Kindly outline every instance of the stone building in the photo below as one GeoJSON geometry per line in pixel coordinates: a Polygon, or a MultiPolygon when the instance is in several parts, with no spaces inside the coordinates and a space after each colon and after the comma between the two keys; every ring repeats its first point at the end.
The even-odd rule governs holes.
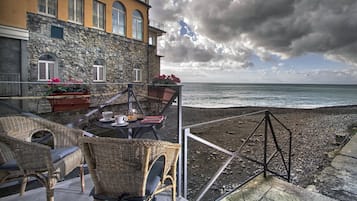
{"type": "Polygon", "coordinates": [[[22,83],[0,84],[0,96],[32,96],[43,95],[43,88],[41,83],[46,84],[52,77],[58,77],[64,81],[71,79],[81,80],[85,83],[95,84],[118,83],[149,83],[154,76],[160,73],[160,57],[157,53],[156,45],[157,37],[165,33],[159,26],[153,26],[149,21],[149,0],[15,0],[0,0],[0,81],[20,81],[22,83]],[[35,85],[31,83],[39,83],[35,85]]]}

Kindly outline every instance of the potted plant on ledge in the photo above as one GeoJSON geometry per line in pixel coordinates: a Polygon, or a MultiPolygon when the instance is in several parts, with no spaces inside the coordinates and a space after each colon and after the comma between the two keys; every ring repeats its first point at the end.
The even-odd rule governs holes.
{"type": "Polygon", "coordinates": [[[157,98],[163,102],[164,103],[168,103],[174,95],[176,93],[176,89],[175,85],[176,85],[181,82],[180,78],[179,78],[172,74],[170,75],[161,74],[163,75],[156,76],[153,80],[152,83],[153,84],[148,86],[148,96],[157,98]]]}
{"type": "Polygon", "coordinates": [[[84,85],[81,81],[70,79],[69,82],[61,83],[61,80],[58,78],[52,78],[49,83],[47,87],[48,89],[46,93],[48,101],[49,101],[54,112],[61,111],[67,111],[83,109],[87,109],[90,104],[90,92],[88,86],[84,85]]]}

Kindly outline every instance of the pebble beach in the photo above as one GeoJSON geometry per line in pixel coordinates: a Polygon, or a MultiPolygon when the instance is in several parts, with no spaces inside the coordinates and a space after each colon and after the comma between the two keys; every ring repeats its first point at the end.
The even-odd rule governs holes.
{"type": "MultiPolygon", "coordinates": [[[[229,120],[211,124],[191,129],[192,133],[219,146],[231,151],[236,151],[264,116],[264,113],[253,115],[245,115],[253,112],[268,110],[292,132],[292,150],[291,173],[291,180],[294,184],[305,188],[311,185],[315,185],[317,174],[334,158],[335,154],[348,140],[352,134],[357,132],[357,106],[339,106],[332,107],[309,109],[266,108],[258,107],[214,108],[203,108],[183,107],[183,126],[187,126],[232,116],[244,115],[243,116],[229,120]],[[341,136],[345,136],[345,141],[339,142],[336,141],[336,135],[341,136]]],[[[189,173],[189,195],[193,196],[198,193],[203,186],[212,176],[222,163],[227,157],[218,151],[196,142],[190,140],[188,165],[189,173]]],[[[238,158],[233,160],[210,190],[205,200],[210,200],[234,188],[245,179],[257,172],[261,167],[254,163],[238,158]]],[[[242,154],[253,157],[258,160],[261,159],[261,149],[263,140],[262,135],[263,129],[258,134],[254,135],[242,150],[242,154]]],[[[164,128],[160,130],[161,134],[165,140],[175,141],[177,137],[171,133],[175,133],[176,125],[176,118],[177,110],[173,105],[167,113],[168,119],[164,128]]],[[[278,124],[273,122],[274,127],[278,141],[282,149],[285,150],[288,143],[289,137],[278,124]]],[[[284,169],[282,163],[278,160],[272,162],[273,169],[280,171],[284,169]]],[[[272,151],[275,147],[270,143],[272,151]]]]}

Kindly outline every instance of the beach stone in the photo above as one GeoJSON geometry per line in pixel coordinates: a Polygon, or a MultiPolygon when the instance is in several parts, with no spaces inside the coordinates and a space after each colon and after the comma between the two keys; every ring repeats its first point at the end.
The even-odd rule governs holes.
{"type": "Polygon", "coordinates": [[[336,133],[335,136],[335,142],[337,145],[341,145],[345,140],[347,136],[346,133],[336,133]]]}

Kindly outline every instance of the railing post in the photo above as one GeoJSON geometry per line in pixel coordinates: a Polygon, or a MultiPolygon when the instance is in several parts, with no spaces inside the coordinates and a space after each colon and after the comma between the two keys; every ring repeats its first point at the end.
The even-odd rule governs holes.
{"type": "Polygon", "coordinates": [[[288,130],[289,132],[289,152],[288,167],[288,182],[290,182],[291,176],[291,163],[292,147],[292,134],[290,130],[288,130]]]}
{"type": "Polygon", "coordinates": [[[188,172],[187,168],[188,160],[188,134],[190,134],[190,128],[186,128],[185,130],[184,128],[184,134],[183,151],[183,196],[186,200],[187,199],[188,185],[188,172]]]}
{"type": "Polygon", "coordinates": [[[264,142],[264,177],[268,176],[267,175],[267,148],[268,132],[268,125],[269,113],[267,110],[265,113],[265,118],[264,116],[265,121],[264,142]]]}
{"type": "MultiPolygon", "coordinates": [[[[178,94],[177,97],[177,129],[178,139],[178,143],[182,145],[185,145],[182,133],[182,85],[178,85],[176,89],[178,94]]],[[[182,186],[182,178],[183,174],[182,169],[183,168],[182,163],[182,154],[184,153],[184,149],[186,148],[182,148],[181,154],[179,155],[178,168],[178,178],[177,182],[178,182],[177,188],[178,186],[177,193],[178,191],[178,196],[182,196],[183,191],[182,186]]]]}

